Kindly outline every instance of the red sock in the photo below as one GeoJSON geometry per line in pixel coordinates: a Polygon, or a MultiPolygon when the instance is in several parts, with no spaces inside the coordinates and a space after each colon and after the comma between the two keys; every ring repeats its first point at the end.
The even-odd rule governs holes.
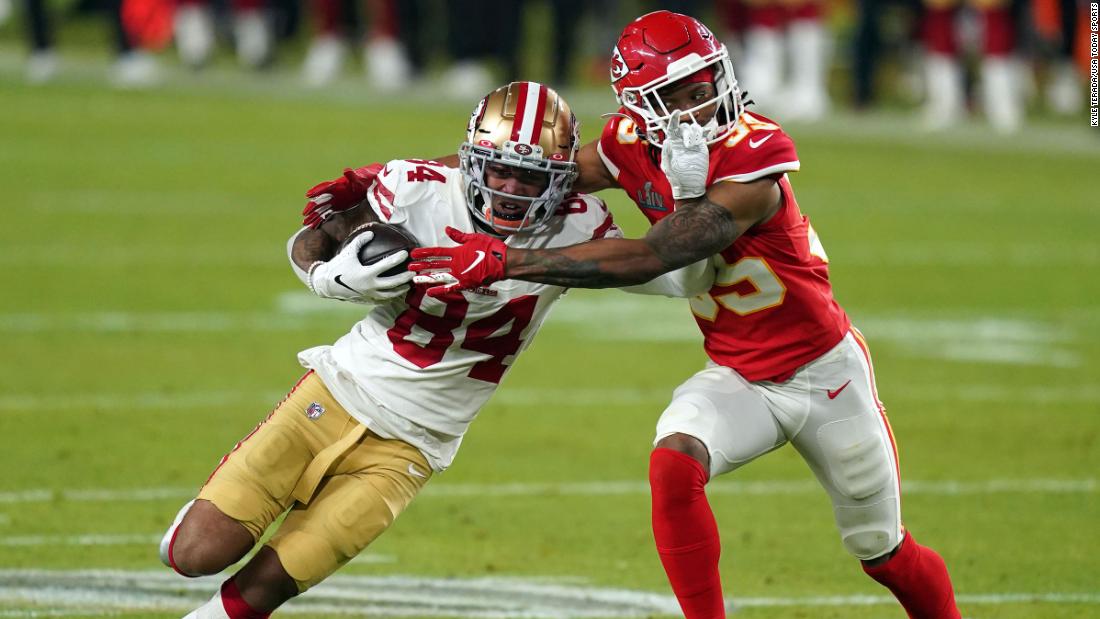
{"type": "Polygon", "coordinates": [[[658,552],[673,591],[687,619],[725,619],[725,612],[718,563],[720,552],[720,542],[717,527],[704,490],[707,476],[703,466],[693,458],[683,453],[668,448],[657,448],[652,452],[649,471],[652,499],[652,526],[658,552]]]}
{"type": "Polygon", "coordinates": [[[786,22],[786,8],[777,4],[761,5],[750,5],[746,11],[746,15],[748,22],[750,28],[756,27],[763,28],[775,29],[783,27],[786,22]]]}
{"type": "Polygon", "coordinates": [[[871,567],[863,566],[865,573],[890,590],[902,605],[911,619],[962,619],[956,605],[953,590],[947,569],[942,557],[932,549],[919,545],[907,531],[898,552],[883,564],[871,567]]]}
{"type": "Polygon", "coordinates": [[[233,0],[232,5],[235,12],[254,10],[258,10],[263,8],[265,4],[265,0],[233,0]]]}
{"type": "Polygon", "coordinates": [[[923,40],[927,50],[941,55],[954,56],[957,52],[957,44],[954,25],[955,13],[954,6],[945,8],[929,8],[926,13],[923,26],[923,40]]]}
{"type": "Polygon", "coordinates": [[[220,594],[224,610],[231,619],[267,619],[271,614],[254,610],[243,598],[232,577],[224,582],[220,590],[220,594]]]}
{"type": "Polygon", "coordinates": [[[1009,55],[1013,51],[1014,41],[1014,29],[1010,12],[1008,7],[1001,6],[984,9],[982,13],[984,25],[984,55],[1001,57],[1009,55]]]}
{"type": "Polygon", "coordinates": [[[789,15],[792,20],[821,20],[824,11],[821,0],[809,0],[791,9],[789,15]]]}
{"type": "Polygon", "coordinates": [[[340,0],[314,0],[312,4],[317,25],[317,32],[324,34],[339,34],[343,29],[343,21],[342,9],[340,0]]]}

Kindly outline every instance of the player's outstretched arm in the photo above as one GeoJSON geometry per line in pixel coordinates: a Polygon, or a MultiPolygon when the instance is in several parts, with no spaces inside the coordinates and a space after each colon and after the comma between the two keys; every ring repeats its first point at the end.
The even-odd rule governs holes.
{"type": "Polygon", "coordinates": [[[689,298],[705,293],[713,287],[716,275],[716,270],[711,259],[708,258],[659,276],[643,284],[621,288],[626,292],[636,294],[682,298],[689,298]]]}
{"type": "Polygon", "coordinates": [[[620,186],[609,171],[599,154],[598,149],[599,140],[593,140],[579,149],[576,159],[578,170],[578,177],[573,184],[573,191],[579,193],[593,193],[601,190],[620,186]]]}
{"type": "Polygon", "coordinates": [[[781,194],[774,180],[762,179],[749,183],[723,182],[713,186],[701,197],[677,202],[676,211],[660,221],[641,239],[600,239],[562,248],[531,250],[509,248],[502,240],[483,234],[472,234],[448,228],[448,234],[458,246],[417,248],[411,253],[415,261],[407,268],[419,274],[413,283],[430,286],[427,291],[428,296],[438,296],[452,291],[473,289],[504,279],[517,279],[566,287],[594,288],[623,287],[646,283],[663,274],[713,256],[728,246],[745,230],[775,213],[781,203],[781,194]]]}
{"type": "Polygon", "coordinates": [[[780,193],[773,179],[763,179],[745,184],[727,182],[714,185],[701,197],[677,202],[675,212],[656,223],[642,239],[603,239],[563,248],[539,250],[509,250],[504,270],[504,277],[572,287],[596,288],[629,286],[643,283],[663,274],[717,254],[729,245],[749,227],[773,214],[779,207],[780,193]]]}

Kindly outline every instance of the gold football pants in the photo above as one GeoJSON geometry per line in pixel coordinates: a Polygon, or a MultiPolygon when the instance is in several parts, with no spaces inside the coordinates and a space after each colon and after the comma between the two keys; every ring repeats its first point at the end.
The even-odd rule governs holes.
{"type": "Polygon", "coordinates": [[[345,564],[388,528],[430,478],[432,470],[420,451],[403,441],[384,439],[370,432],[339,405],[316,374],[309,371],[277,408],[223,458],[197,497],[211,502],[222,512],[241,523],[257,539],[287,509],[291,510],[267,545],[272,546],[289,575],[297,581],[300,591],[305,591],[345,564]]]}

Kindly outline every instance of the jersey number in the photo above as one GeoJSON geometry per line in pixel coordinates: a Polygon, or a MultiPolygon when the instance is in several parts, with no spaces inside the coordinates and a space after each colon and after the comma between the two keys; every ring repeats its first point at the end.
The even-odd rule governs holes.
{"type": "MultiPolygon", "coordinates": [[[[696,316],[712,322],[716,319],[720,306],[739,315],[743,316],[781,305],[785,297],[786,287],[763,257],[744,257],[731,265],[719,254],[714,260],[721,262],[715,279],[714,288],[738,285],[743,282],[748,289],[737,290],[718,295],[710,293],[697,296],[690,300],[691,307],[696,316]]],[[[828,258],[816,232],[807,222],[807,238],[810,254],[828,264],[828,258]]]]}
{"type": "Polygon", "coordinates": [[[751,290],[745,291],[734,291],[719,295],[705,294],[692,298],[690,302],[692,310],[696,315],[709,321],[715,321],[720,306],[742,316],[780,305],[783,301],[786,292],[786,288],[763,258],[753,257],[744,257],[731,266],[718,256],[725,266],[719,268],[715,281],[714,287],[724,287],[737,285],[746,282],[751,290]]]}
{"type": "Polygon", "coordinates": [[[725,147],[730,148],[734,147],[753,131],[775,131],[781,128],[774,124],[761,121],[747,112],[742,114],[732,133],[725,143],[725,147]]]}
{"type": "MultiPolygon", "coordinates": [[[[423,288],[414,288],[407,299],[409,307],[397,319],[387,334],[396,353],[421,368],[426,368],[439,363],[456,340],[455,331],[462,326],[470,304],[462,295],[450,295],[439,298],[446,303],[442,317],[425,311],[420,307],[425,295],[423,288]],[[414,325],[430,334],[430,340],[423,345],[409,339],[414,325]]],[[[468,324],[461,348],[489,355],[489,359],[476,363],[467,375],[472,378],[498,384],[507,368],[505,357],[516,354],[522,345],[521,334],[531,321],[537,302],[537,295],[526,295],[509,301],[495,313],[468,324]],[[503,333],[499,332],[510,323],[510,327],[503,333]]]]}
{"type": "Polygon", "coordinates": [[[409,182],[446,182],[446,178],[443,174],[429,166],[441,167],[441,163],[425,160],[409,159],[408,162],[418,164],[415,169],[408,172],[407,177],[409,182]]]}

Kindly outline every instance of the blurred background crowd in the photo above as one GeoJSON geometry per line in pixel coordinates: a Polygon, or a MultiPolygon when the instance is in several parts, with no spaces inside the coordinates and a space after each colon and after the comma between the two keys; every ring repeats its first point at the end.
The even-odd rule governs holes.
{"type": "Polygon", "coordinates": [[[9,37],[26,37],[25,80],[36,84],[52,80],[63,66],[64,24],[86,17],[109,25],[115,58],[110,77],[117,86],[155,86],[168,65],[178,64],[200,74],[214,64],[237,64],[243,72],[294,67],[304,88],[320,88],[359,73],[379,93],[395,93],[430,79],[444,95],[469,101],[508,79],[539,79],[559,88],[607,84],[608,54],[623,26],[646,11],[664,8],[699,17],[729,46],[739,80],[759,106],[782,122],[822,120],[835,107],[862,109],[881,103],[914,107],[927,130],[945,129],[969,117],[982,118],[998,131],[1016,132],[1029,114],[1075,116],[1083,114],[1087,63],[1088,0],[685,0],[674,2],[623,0],[0,0],[0,21],[9,37]],[[537,76],[530,74],[525,57],[535,36],[548,51],[537,76]]]}

